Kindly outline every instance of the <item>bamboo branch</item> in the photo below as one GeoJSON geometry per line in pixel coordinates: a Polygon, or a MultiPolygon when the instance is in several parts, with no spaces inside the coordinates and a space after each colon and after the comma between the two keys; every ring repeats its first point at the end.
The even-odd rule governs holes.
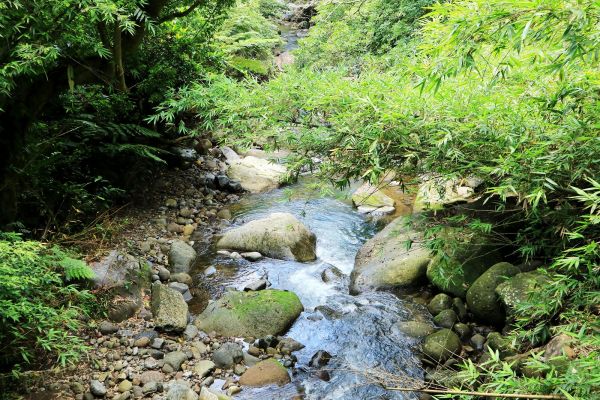
{"type": "Polygon", "coordinates": [[[483,392],[477,392],[453,390],[421,389],[402,387],[384,387],[386,390],[408,392],[418,392],[430,394],[441,394],[464,395],[487,397],[512,398],[525,399],[541,399],[564,400],[567,398],[563,396],[551,394],[551,395],[516,394],[489,393],[483,392]]]}
{"type": "Polygon", "coordinates": [[[158,22],[159,24],[176,18],[181,18],[187,16],[202,4],[205,3],[205,0],[197,0],[186,9],[186,10],[169,14],[159,19],[158,22]]]}

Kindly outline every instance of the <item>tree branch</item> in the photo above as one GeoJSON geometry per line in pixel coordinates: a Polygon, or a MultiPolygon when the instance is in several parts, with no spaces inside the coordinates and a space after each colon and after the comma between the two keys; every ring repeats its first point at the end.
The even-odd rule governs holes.
{"type": "Polygon", "coordinates": [[[191,13],[197,8],[201,5],[207,1],[205,0],[197,0],[185,10],[184,11],[176,12],[166,15],[157,20],[159,24],[177,18],[185,17],[191,13]]]}

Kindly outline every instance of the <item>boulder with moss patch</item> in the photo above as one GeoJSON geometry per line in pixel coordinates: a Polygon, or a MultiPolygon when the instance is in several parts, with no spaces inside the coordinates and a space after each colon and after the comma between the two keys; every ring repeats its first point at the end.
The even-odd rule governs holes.
{"type": "Polygon", "coordinates": [[[494,246],[490,244],[486,236],[476,232],[447,227],[439,235],[444,242],[443,250],[446,256],[438,255],[433,258],[427,268],[427,276],[431,283],[443,291],[464,298],[468,289],[478,277],[482,275],[489,267],[501,261],[501,257],[494,246]]]}
{"type": "Polygon", "coordinates": [[[533,293],[550,281],[547,277],[539,272],[534,271],[532,272],[519,273],[504,282],[500,283],[496,288],[495,291],[501,301],[504,305],[508,315],[512,315],[520,304],[526,302],[528,299],[530,294],[533,293]]]}
{"type": "Polygon", "coordinates": [[[263,290],[256,292],[243,292],[233,291],[225,293],[219,300],[209,304],[202,314],[196,319],[195,323],[198,328],[206,332],[215,331],[218,335],[232,337],[263,337],[269,335],[277,335],[286,331],[304,309],[296,293],[280,290],[263,290]]]}
{"type": "Polygon", "coordinates": [[[469,289],[466,298],[468,307],[475,317],[482,321],[496,325],[500,325],[504,323],[506,318],[505,312],[501,302],[495,291],[497,286],[509,278],[521,272],[517,267],[509,263],[503,262],[494,265],[477,279],[469,289]]]}
{"type": "Polygon", "coordinates": [[[430,252],[422,244],[422,234],[407,227],[405,218],[397,218],[389,224],[380,232],[364,244],[356,255],[355,264],[351,276],[351,284],[350,289],[352,293],[359,293],[374,288],[409,287],[417,285],[424,280],[430,259],[430,252]]]}
{"type": "Polygon", "coordinates": [[[458,335],[449,329],[442,329],[432,334],[428,335],[425,339],[422,349],[425,356],[436,362],[443,362],[454,355],[459,355],[462,348],[458,335]]]}
{"type": "Polygon", "coordinates": [[[226,232],[216,245],[218,249],[232,250],[243,252],[258,252],[269,257],[285,260],[310,261],[316,259],[316,236],[294,216],[288,213],[274,213],[264,218],[252,221],[226,232]]]}

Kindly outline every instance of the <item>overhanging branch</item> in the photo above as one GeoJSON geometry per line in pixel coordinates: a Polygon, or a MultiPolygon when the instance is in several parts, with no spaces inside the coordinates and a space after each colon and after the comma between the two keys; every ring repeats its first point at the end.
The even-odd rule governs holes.
{"type": "Polygon", "coordinates": [[[205,0],[197,0],[186,9],[182,11],[178,12],[174,12],[170,14],[164,16],[159,19],[158,18],[158,23],[162,23],[176,18],[181,18],[186,16],[193,12],[193,11],[201,5],[207,1],[205,0]]]}

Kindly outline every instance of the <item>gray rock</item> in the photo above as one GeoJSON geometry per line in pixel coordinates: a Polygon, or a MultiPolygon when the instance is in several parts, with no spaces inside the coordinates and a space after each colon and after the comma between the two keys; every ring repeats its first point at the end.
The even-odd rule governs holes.
{"type": "Polygon", "coordinates": [[[172,243],[171,248],[169,254],[169,262],[170,270],[174,273],[179,273],[181,272],[188,273],[192,265],[196,258],[196,253],[194,249],[188,244],[179,240],[177,240],[172,243]]]}
{"type": "Polygon", "coordinates": [[[265,279],[261,279],[256,281],[252,282],[244,287],[244,291],[257,291],[266,289],[268,285],[268,281],[265,279]]]}
{"type": "Polygon", "coordinates": [[[458,334],[461,339],[461,340],[465,340],[470,336],[472,332],[471,328],[467,325],[463,323],[456,323],[453,328],[456,333],[458,334]]]}
{"type": "Polygon", "coordinates": [[[162,266],[158,266],[157,268],[158,272],[158,275],[161,281],[168,281],[170,277],[171,273],[168,269],[162,266]]]}
{"type": "Polygon", "coordinates": [[[186,284],[178,282],[172,282],[168,284],[168,287],[177,291],[183,294],[184,293],[187,291],[189,291],[189,286],[186,284]]]}
{"type": "Polygon", "coordinates": [[[469,308],[475,317],[481,321],[496,325],[502,325],[505,321],[506,316],[504,308],[498,296],[495,291],[497,286],[511,277],[518,274],[521,271],[515,266],[508,263],[499,263],[494,265],[477,279],[468,291],[466,299],[469,308]]]}
{"type": "Polygon", "coordinates": [[[165,340],[161,338],[156,338],[152,341],[151,346],[151,347],[155,349],[160,350],[164,344],[165,340]]]}
{"type": "Polygon", "coordinates": [[[148,394],[154,393],[158,391],[158,386],[157,382],[153,381],[150,381],[143,385],[142,390],[143,394],[147,395],[148,394]]]}
{"type": "Polygon", "coordinates": [[[187,325],[188,315],[188,306],[184,299],[182,294],[166,286],[159,283],[152,284],[152,294],[151,307],[155,325],[156,328],[167,331],[183,331],[187,325]]]}
{"type": "Polygon", "coordinates": [[[232,215],[229,209],[223,208],[225,209],[222,209],[217,212],[217,217],[221,219],[227,220],[231,220],[232,219],[232,215]]]}
{"type": "Polygon", "coordinates": [[[191,340],[197,336],[199,332],[198,328],[194,325],[187,325],[183,334],[186,340],[191,340]]]}
{"type": "Polygon", "coordinates": [[[244,258],[250,261],[255,262],[261,260],[263,257],[261,253],[257,252],[244,252],[240,255],[244,258]]]}
{"type": "Polygon", "coordinates": [[[177,273],[171,274],[170,279],[171,282],[177,282],[185,284],[189,286],[193,285],[193,280],[191,276],[187,273],[180,272],[182,273],[177,273]]]}
{"type": "Polygon", "coordinates": [[[482,350],[484,346],[485,340],[485,339],[482,335],[478,334],[475,334],[475,335],[471,337],[471,344],[478,350],[482,350]]]}
{"type": "Polygon", "coordinates": [[[198,400],[198,395],[189,387],[189,383],[182,381],[177,381],[171,384],[167,393],[167,400],[198,400]]]}
{"type": "Polygon", "coordinates": [[[107,394],[107,390],[104,384],[101,382],[97,380],[94,380],[90,381],[90,392],[96,397],[103,397],[107,394]]]}
{"type": "Polygon", "coordinates": [[[430,261],[430,251],[421,245],[422,239],[422,234],[407,227],[405,218],[396,218],[381,231],[362,246],[356,256],[354,268],[351,275],[351,293],[358,293],[375,288],[412,287],[420,284],[425,278],[427,267],[430,261]],[[406,247],[408,242],[412,243],[410,248],[406,247]]]}
{"type": "Polygon", "coordinates": [[[228,173],[229,177],[239,182],[244,189],[253,193],[263,192],[274,189],[280,186],[287,171],[285,167],[281,165],[275,164],[267,160],[261,159],[252,156],[248,156],[238,160],[232,161],[228,173]]]}
{"type": "Polygon", "coordinates": [[[198,377],[203,378],[209,375],[211,371],[213,371],[214,370],[216,366],[214,362],[209,360],[202,360],[198,362],[197,362],[195,366],[194,367],[194,372],[198,377]]]}
{"type": "Polygon", "coordinates": [[[213,354],[213,359],[216,366],[220,368],[229,368],[239,362],[243,361],[243,354],[241,346],[235,343],[227,342],[217,349],[213,354]]]}
{"type": "Polygon", "coordinates": [[[452,298],[444,293],[440,293],[433,297],[427,306],[430,313],[434,316],[438,315],[442,311],[447,309],[451,309],[453,304],[452,302],[452,298]]]}
{"type": "Polygon", "coordinates": [[[117,325],[111,322],[107,321],[102,321],[98,326],[98,328],[101,334],[106,335],[116,333],[119,329],[117,325]]]}
{"type": "Polygon", "coordinates": [[[215,267],[213,266],[209,266],[211,267],[206,268],[204,272],[205,276],[210,276],[214,275],[217,271],[215,267]]]}
{"type": "Polygon", "coordinates": [[[184,352],[180,351],[175,351],[165,355],[164,359],[164,363],[169,365],[174,369],[172,370],[177,371],[181,369],[181,365],[186,361],[187,361],[187,356],[184,352]]]}
{"type": "Polygon", "coordinates": [[[467,315],[467,310],[465,305],[462,299],[458,297],[457,297],[453,299],[453,309],[456,313],[459,319],[464,321],[467,315]]]}
{"type": "Polygon", "coordinates": [[[452,331],[448,329],[442,329],[426,337],[422,349],[424,355],[436,362],[443,362],[454,355],[459,355],[461,350],[461,344],[458,336],[452,331]]]}
{"type": "Polygon", "coordinates": [[[227,231],[217,243],[217,249],[251,252],[256,251],[273,258],[286,260],[309,261],[315,260],[316,236],[290,213],[273,213],[267,217],[249,222],[240,227],[227,231]]]}

